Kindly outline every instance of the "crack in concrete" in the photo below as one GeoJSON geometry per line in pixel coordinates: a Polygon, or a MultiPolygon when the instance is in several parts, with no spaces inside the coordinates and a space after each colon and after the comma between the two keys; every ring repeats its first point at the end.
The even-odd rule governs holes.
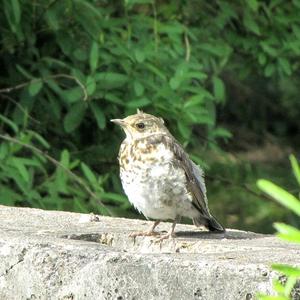
{"type": "Polygon", "coordinates": [[[8,269],[6,269],[4,273],[0,274],[0,278],[1,277],[8,275],[8,274],[13,268],[19,264],[24,261],[27,250],[26,248],[23,248],[21,252],[18,256],[18,261],[10,266],[8,269]]]}

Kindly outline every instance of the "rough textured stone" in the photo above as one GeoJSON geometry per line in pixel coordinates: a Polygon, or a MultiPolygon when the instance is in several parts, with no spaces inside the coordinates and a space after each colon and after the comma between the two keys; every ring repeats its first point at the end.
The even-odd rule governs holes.
{"type": "MultiPolygon", "coordinates": [[[[211,234],[187,225],[179,225],[176,229],[178,236],[175,240],[165,240],[160,244],[150,237],[139,237],[135,239],[128,236],[131,231],[144,230],[151,224],[145,221],[84,215],[72,213],[0,206],[0,299],[154,299],[243,299],[247,300],[254,299],[257,292],[272,293],[272,280],[276,275],[270,269],[271,263],[277,262],[295,265],[300,265],[300,246],[285,243],[272,236],[234,230],[229,230],[224,234],[211,234]]],[[[157,229],[168,230],[170,223],[162,223],[157,229]]]]}

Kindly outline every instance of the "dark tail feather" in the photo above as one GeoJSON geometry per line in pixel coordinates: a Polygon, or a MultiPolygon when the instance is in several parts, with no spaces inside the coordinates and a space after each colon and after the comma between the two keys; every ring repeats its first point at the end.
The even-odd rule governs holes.
{"type": "Polygon", "coordinates": [[[193,221],[196,226],[200,226],[203,225],[208,228],[209,231],[216,232],[225,232],[225,228],[212,216],[209,217],[211,218],[205,218],[205,219],[201,216],[197,218],[192,219],[194,220],[193,221]]]}
{"type": "Polygon", "coordinates": [[[211,217],[208,221],[206,227],[210,230],[208,231],[217,232],[225,232],[225,228],[212,216],[211,217]]]}

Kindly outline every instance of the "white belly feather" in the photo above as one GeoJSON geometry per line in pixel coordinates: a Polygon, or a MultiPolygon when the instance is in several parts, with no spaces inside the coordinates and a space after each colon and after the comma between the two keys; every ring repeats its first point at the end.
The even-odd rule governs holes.
{"type": "Polygon", "coordinates": [[[159,162],[152,162],[150,166],[146,161],[141,161],[131,162],[130,168],[131,172],[125,170],[121,170],[121,178],[124,190],[127,195],[130,202],[141,212],[148,218],[159,219],[173,219],[177,216],[186,216],[191,218],[195,217],[199,214],[192,205],[192,197],[188,192],[186,188],[186,177],[183,169],[176,167],[171,163],[174,154],[161,143],[157,146],[156,157],[159,162]]]}

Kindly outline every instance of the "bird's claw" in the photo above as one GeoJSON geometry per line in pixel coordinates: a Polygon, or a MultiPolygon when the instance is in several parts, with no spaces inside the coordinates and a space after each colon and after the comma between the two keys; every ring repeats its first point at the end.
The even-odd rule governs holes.
{"type": "Polygon", "coordinates": [[[176,237],[177,236],[173,233],[166,233],[168,234],[164,234],[155,240],[154,243],[159,244],[157,243],[161,244],[163,240],[171,239],[176,237]]]}

